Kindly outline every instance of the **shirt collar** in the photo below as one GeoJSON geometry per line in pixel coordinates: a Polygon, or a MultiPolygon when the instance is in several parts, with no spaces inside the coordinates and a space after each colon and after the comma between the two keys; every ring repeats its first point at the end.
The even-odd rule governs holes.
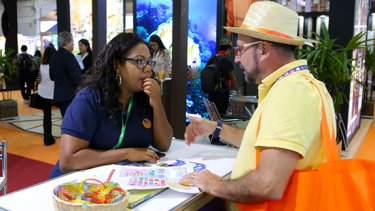
{"type": "Polygon", "coordinates": [[[307,60],[296,60],[283,66],[278,69],[274,72],[272,73],[262,80],[262,82],[259,86],[258,89],[260,90],[258,91],[259,97],[259,102],[260,100],[261,102],[268,92],[268,91],[277,80],[285,73],[291,69],[295,68],[295,67],[303,65],[307,65],[307,60]]]}

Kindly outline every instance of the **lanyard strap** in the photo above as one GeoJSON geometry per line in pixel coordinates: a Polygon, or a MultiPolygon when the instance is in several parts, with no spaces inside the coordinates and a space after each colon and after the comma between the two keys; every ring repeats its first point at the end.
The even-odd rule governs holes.
{"type": "Polygon", "coordinates": [[[114,149],[116,149],[120,147],[123,142],[123,140],[125,135],[126,127],[128,119],[129,119],[133,104],[133,96],[130,97],[130,98],[128,107],[126,117],[125,124],[124,121],[123,115],[121,115],[121,120],[122,120],[121,124],[122,128],[121,126],[121,132],[119,137],[118,142],[113,148],[114,149]]]}
{"type": "Polygon", "coordinates": [[[301,65],[299,66],[298,66],[289,70],[279,77],[277,80],[279,80],[295,72],[298,72],[303,70],[307,70],[308,68],[308,66],[306,65],[301,65]]]}

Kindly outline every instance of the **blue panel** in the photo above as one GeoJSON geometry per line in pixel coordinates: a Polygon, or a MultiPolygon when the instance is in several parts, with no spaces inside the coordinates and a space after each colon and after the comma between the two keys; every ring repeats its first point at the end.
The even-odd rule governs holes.
{"type": "MultiPolygon", "coordinates": [[[[217,17],[217,0],[189,0],[188,47],[188,58],[187,65],[188,69],[187,94],[186,102],[187,106],[187,112],[192,113],[197,113],[207,117],[206,110],[201,99],[202,93],[200,86],[200,71],[211,56],[216,53],[216,39],[217,17]],[[191,68],[194,60],[196,68],[191,68]]],[[[173,7],[172,0],[136,0],[136,33],[147,41],[151,35],[156,34],[160,36],[165,46],[170,52],[172,56],[172,17],[173,7]]]]}

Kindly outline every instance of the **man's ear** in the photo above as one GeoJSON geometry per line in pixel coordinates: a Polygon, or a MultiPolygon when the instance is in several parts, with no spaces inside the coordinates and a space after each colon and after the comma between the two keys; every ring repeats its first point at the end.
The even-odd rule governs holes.
{"type": "Polygon", "coordinates": [[[272,49],[272,43],[268,42],[262,42],[261,45],[262,55],[266,55],[268,52],[269,54],[272,49]]]}

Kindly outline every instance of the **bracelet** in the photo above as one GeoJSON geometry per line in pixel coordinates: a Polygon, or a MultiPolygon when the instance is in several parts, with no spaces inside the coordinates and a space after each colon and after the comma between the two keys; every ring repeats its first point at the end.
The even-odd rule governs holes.
{"type": "Polygon", "coordinates": [[[220,134],[222,127],[222,123],[223,125],[222,121],[218,121],[216,127],[216,128],[213,134],[213,138],[217,138],[221,135],[220,134]]]}

